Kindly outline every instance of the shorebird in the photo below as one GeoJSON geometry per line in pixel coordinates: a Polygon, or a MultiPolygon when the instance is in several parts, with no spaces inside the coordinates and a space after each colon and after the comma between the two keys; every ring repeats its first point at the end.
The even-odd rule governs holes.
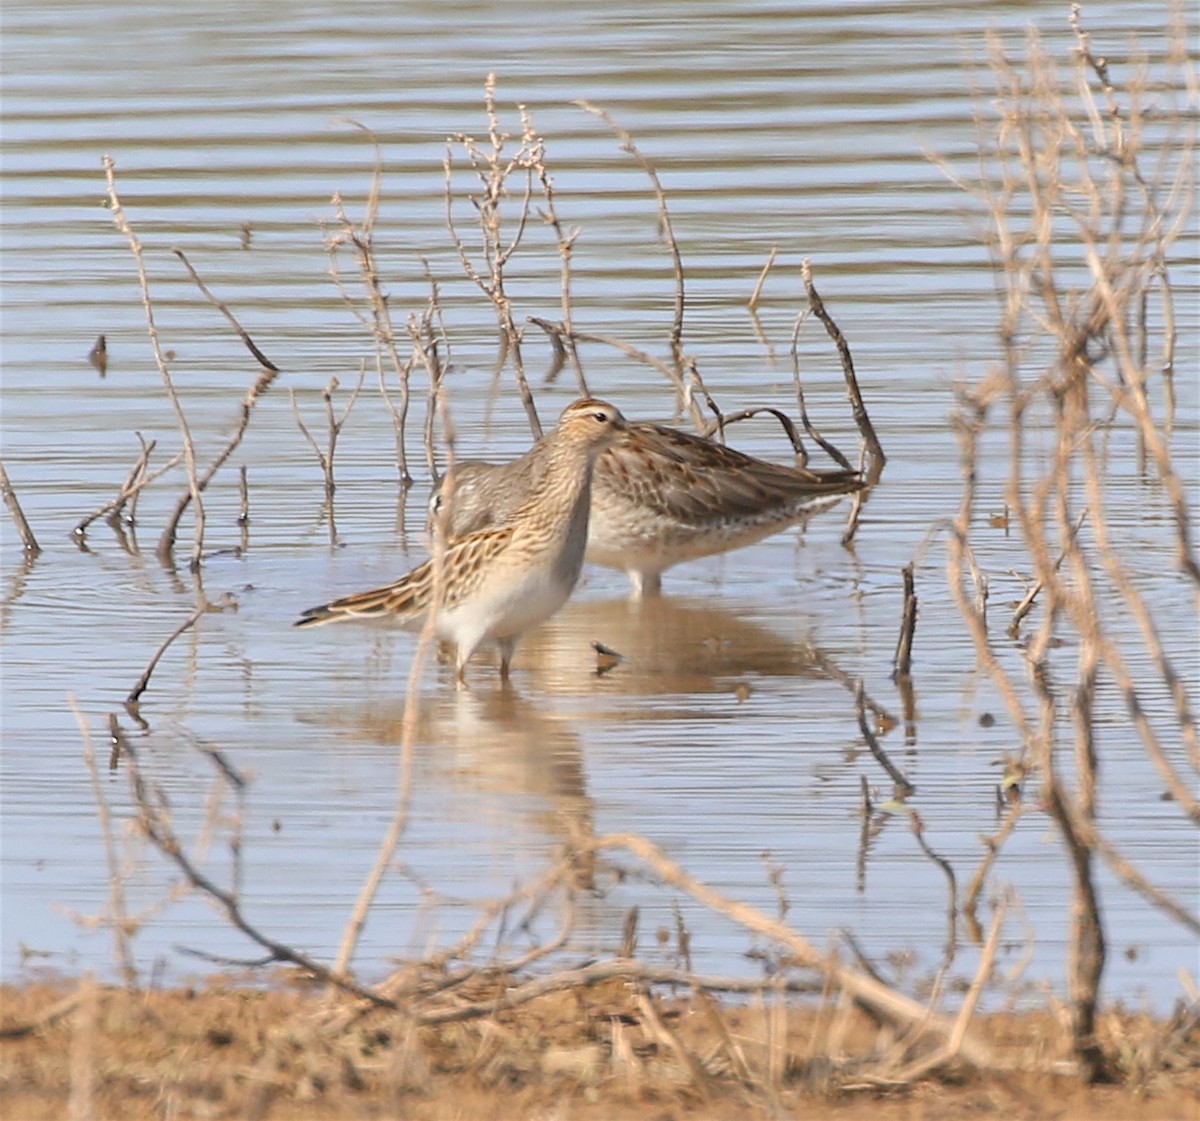
{"type": "MultiPolygon", "coordinates": [[[[833,504],[843,495],[862,489],[857,473],[847,470],[816,471],[773,464],[681,430],[646,422],[632,422],[599,457],[594,470],[586,558],[593,563],[627,571],[636,597],[658,595],[662,572],[680,563],[753,544],[833,504]]],[[[521,458],[501,466],[478,460],[458,461],[450,474],[453,484],[447,510],[443,511],[444,477],[430,500],[430,519],[445,517],[446,534],[452,539],[507,522],[514,516],[530,489],[538,485],[547,465],[535,448],[521,458]]]]}
{"type": "Polygon", "coordinates": [[[456,680],[464,686],[466,662],[483,643],[494,640],[500,648],[500,677],[507,680],[515,646],[521,634],[553,615],[570,596],[582,567],[587,536],[593,469],[597,457],[627,426],[616,407],[599,400],[581,399],[566,407],[555,429],[536,443],[527,456],[532,477],[502,524],[458,535],[443,552],[386,587],[351,595],[305,611],[295,625],[305,626],[350,619],[382,619],[417,628],[435,606],[437,636],[457,645],[456,680]]]}

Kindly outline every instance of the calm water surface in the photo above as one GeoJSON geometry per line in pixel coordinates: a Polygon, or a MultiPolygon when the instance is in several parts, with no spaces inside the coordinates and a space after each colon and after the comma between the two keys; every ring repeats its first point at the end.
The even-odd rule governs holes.
{"type": "MultiPolygon", "coordinates": [[[[483,901],[540,872],[564,837],[640,831],[721,891],[774,910],[770,866],[780,866],[795,927],[819,942],[848,927],[871,954],[915,950],[921,972],[937,962],[944,937],[945,881],[898,816],[884,827],[858,877],[860,775],[885,790],[853,717],[852,680],[861,677],[876,705],[901,710],[889,673],[901,603],[899,567],[919,557],[916,730],[893,729],[884,744],[913,780],[928,841],[967,881],[994,820],[995,762],[1015,744],[1000,702],[982,678],[945,587],[943,549],[929,529],[956,509],[960,479],[948,419],[955,381],[996,357],[993,280],[958,193],[925,159],[931,149],[968,168],[976,141],[963,62],[993,26],[1019,39],[1030,20],[1066,51],[1062,4],[780,4],[715,2],[526,6],[518,23],[510,7],[474,3],[181,5],[148,3],[8,3],[4,14],[3,457],[45,551],[25,566],[9,520],[3,519],[3,973],[111,968],[110,939],[71,920],[102,908],[108,880],[72,697],[104,756],[108,713],[117,712],[189,836],[201,819],[212,768],[198,747],[218,747],[246,776],[244,894],[251,917],[278,938],[330,956],[392,810],[412,636],[350,628],[293,633],[297,611],[336,594],[389,580],[420,558],[428,477],[417,436],[408,447],[417,485],[400,493],[390,420],[371,374],[337,448],[336,545],[331,546],[318,467],[293,418],[289,393],[316,431],[324,428],[321,392],[333,376],[350,386],[373,343],[328,276],[333,193],[361,215],[374,153],[350,117],[376,132],[386,165],[376,244],[398,325],[428,299],[422,257],[439,284],[452,347],[450,387],[461,452],[500,456],[524,450],[529,432],[511,390],[494,394],[495,317],[463,273],[446,232],[442,160],[448,134],[484,135],[483,78],[495,70],[505,127],[517,130],[519,101],[546,138],[561,219],[580,230],[573,257],[576,325],[666,355],[674,286],[648,182],[604,124],[571,103],[587,98],[630,129],[663,177],[689,281],[685,342],[722,408],[768,403],[795,412],[787,353],[805,256],[851,344],[872,415],[892,459],[850,553],[839,545],[844,510],[745,551],[671,571],[663,604],[631,609],[623,575],[593,569],[567,609],[520,648],[511,695],[481,667],[469,694],[455,693],[442,666],[425,673],[411,825],[361,946],[363,971],[463,931],[483,901]],[[210,489],[204,592],[236,596],[238,611],[208,615],[166,655],[143,702],[144,735],[119,707],[155,647],[198,603],[195,580],[157,565],[152,544],[184,481],[178,472],[142,497],[136,549],[97,522],[81,550],[69,530],[116,492],[146,436],[164,463],[179,437],[149,351],[132,258],[104,207],[103,153],[113,156],[125,209],[144,242],[159,326],[204,462],[224,444],[255,371],[239,342],[169,251],[178,245],[283,373],[255,409],[246,440],[210,489]],[[765,347],[744,307],[771,249],[780,253],[760,307],[765,347]],[[235,470],[247,466],[252,520],[242,552],[235,470]],[[627,655],[616,672],[595,676],[594,639],[627,655]],[[109,345],[104,379],[84,359],[99,333],[109,345]]],[[[1196,840],[1161,794],[1113,694],[1104,765],[1122,776],[1104,823],[1138,867],[1196,909],[1196,840]]],[[[1101,875],[1112,949],[1108,993],[1166,1004],[1196,957],[1193,939],[1101,875]]],[[[1031,812],[1004,851],[995,880],[1017,888],[1036,950],[1025,980],[1061,982],[1070,885],[1048,819],[1031,812]]],[[[1165,498],[1126,468],[1114,472],[1115,530],[1148,547],[1140,578],[1187,680],[1197,683],[1194,608],[1156,550],[1167,531],[1165,498]]],[[[138,961],[174,977],[201,968],[178,947],[255,956],[206,904],[185,898],[159,912],[137,936],[138,961]]],[[[599,345],[582,352],[591,388],[635,416],[670,420],[674,403],[660,376],[599,345]]],[[[641,903],[644,951],[656,926],[673,925],[667,893],[628,884],[586,901],[581,946],[613,947],[630,904],[641,903]]],[[[560,318],[558,256],[538,223],[510,272],[517,314],[560,318]]],[[[853,447],[835,355],[810,323],[799,348],[812,408],[830,436],[853,447]]],[[[1137,33],[1157,52],[1164,7],[1139,3],[1088,7],[1092,34],[1117,59],[1137,33]]],[[[732,971],[752,944],[740,930],[685,904],[699,964],[732,971]]],[[[1023,593],[1001,528],[978,539],[997,609],[1023,593]]],[[[1176,265],[1182,372],[1198,368],[1195,262],[1176,265]]],[[[1197,379],[1181,377],[1176,449],[1188,478],[1196,479],[1197,379]]],[[[157,860],[138,860],[131,871],[132,908],[159,901],[169,878],[157,860]]],[[[764,420],[734,430],[739,447],[783,459],[780,434],[764,420]]],[[[996,441],[984,501],[1001,509],[1005,446],[996,441]]],[[[567,374],[538,397],[547,420],[575,394],[567,374]]],[[[128,800],[122,774],[102,782],[123,830],[128,800]]],[[[468,228],[471,179],[459,159],[455,216],[468,228]]],[[[539,381],[550,351],[531,339],[525,358],[539,381]]],[[[1006,968],[1023,950],[1016,925],[1006,968]]],[[[1169,729],[1166,698],[1151,715],[1169,729]]]]}

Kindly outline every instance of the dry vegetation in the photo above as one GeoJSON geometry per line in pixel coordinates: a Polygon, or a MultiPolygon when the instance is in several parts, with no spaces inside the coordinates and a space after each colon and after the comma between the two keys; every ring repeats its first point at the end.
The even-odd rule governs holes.
{"type": "MultiPolygon", "coordinates": [[[[477,1019],[419,1026],[401,1012],[349,1018],[315,993],[283,989],[241,988],[217,981],[203,990],[143,991],[37,986],[4,993],[7,1019],[37,1025],[27,1036],[6,1042],[0,1112],[23,1121],[84,1117],[129,1121],[174,1117],[343,1121],[361,1118],[631,1121],[700,1117],[713,1121],[748,1121],[786,1116],[868,1118],[872,1121],[949,1121],[971,1115],[1113,1121],[1137,1118],[1179,1121],[1200,1108],[1200,1072],[1187,1034],[1137,1015],[1112,1012],[1100,1016],[1103,1045],[1125,1063],[1120,1085],[1084,1086],[1072,1077],[1037,1072],[1066,1051],[1061,1025],[1052,1015],[990,1016],[980,1024],[982,1041],[1016,1070],[1000,1076],[957,1066],[943,1078],[911,1084],[883,1084],[848,1059],[895,1044],[874,1020],[850,1006],[822,1011],[793,1007],[771,997],[733,1008],[704,996],[659,999],[616,979],[547,994],[520,1008],[477,1019]]],[[[479,976],[473,983],[474,996],[503,996],[506,983],[479,976]]]]}
{"type": "MultiPolygon", "coordinates": [[[[1168,562],[1200,593],[1185,484],[1172,460],[1174,323],[1171,248],[1189,214],[1196,98],[1184,27],[1174,28],[1175,55],[1159,64],[1113,74],[1077,24],[1077,51],[1062,69],[1032,36],[1016,61],[995,41],[980,98],[980,175],[963,185],[984,218],[1000,296],[1000,361],[961,386],[955,422],[962,446],[964,496],[946,535],[949,581],[981,664],[1002,694],[1021,744],[1003,783],[1006,811],[961,899],[949,871],[951,919],[960,911],[981,951],[977,974],[951,1008],[945,989],[954,946],[926,1001],[885,985],[868,961],[821,952],[784,921],[721,896],[640,836],[577,838],[542,878],[496,901],[458,944],[369,982],[384,966],[351,970],[361,931],[406,830],[423,641],[413,672],[394,814],[334,960],[318,961],[247,921],[239,885],[243,781],[235,761],[207,746],[215,777],[200,837],[185,839],[121,717],[109,718],[112,765],[126,769],[138,812],[136,844],[150,847],[262,951],[263,987],[161,992],[141,987],[133,946],[143,916],[127,915],[121,887],[130,863],[96,782],[112,880],[107,922],[126,986],[6,990],[3,1110],[9,1117],[435,1117],[769,1117],[819,1108],[823,1116],[933,1118],[1002,1111],[1016,1117],[1183,1117],[1200,1107],[1200,1053],[1195,991],[1163,1022],[1099,1008],[1106,943],[1094,867],[1101,861],[1169,921],[1200,934],[1198,918],[1140,871],[1096,825],[1105,779],[1095,702],[1101,682],[1119,691],[1141,744],[1181,814],[1200,821],[1194,787],[1200,756],[1187,682],[1176,672],[1119,544],[1108,532],[1105,483],[1117,431],[1133,432],[1143,471],[1166,496],[1175,528],[1168,562]],[[1032,801],[1049,812],[1074,876],[1072,951],[1065,1006],[1016,1018],[976,1014],[1011,905],[991,866],[1032,801]],[[605,960],[569,965],[576,893],[602,876],[641,876],[732,920],[771,948],[770,970],[755,978],[703,977],[690,970],[687,929],[673,931],[679,968],[652,967],[636,959],[637,913],[630,914],[623,950],[605,960]],[[1030,574],[1030,595],[1001,634],[988,622],[986,573],[976,559],[981,442],[997,429],[1008,434],[1007,495],[1014,568],[1030,574]],[[558,933],[534,948],[495,936],[553,913],[558,933]],[[1146,717],[1145,695],[1168,694],[1175,716],[1169,728],[1146,717]],[[217,835],[234,866],[222,880],[206,858],[217,835]],[[1122,601],[1134,628],[1109,627],[1102,602],[1122,601]]],[[[591,105],[649,176],[676,271],[676,308],[665,359],[577,328],[571,310],[572,233],[559,222],[544,142],[524,110],[516,140],[504,133],[489,82],[486,139],[454,138],[445,159],[448,229],[464,270],[495,310],[501,347],[497,374],[509,369],[535,436],[541,425],[521,352],[525,330],[505,286],[505,268],[540,219],[561,258],[562,321],[532,323],[554,341],[558,362],[587,391],[578,343],[608,344],[663,375],[681,413],[713,432],[756,410],[724,415],[684,346],[685,275],[655,170],[627,133],[591,105]],[[468,237],[459,213],[465,171],[476,225],[468,237]]],[[[398,476],[406,485],[413,371],[428,379],[422,443],[431,472],[453,448],[444,377],[450,349],[432,277],[428,302],[398,325],[376,262],[372,235],[382,196],[381,159],[362,220],[354,222],[338,198],[325,235],[336,281],[376,344],[376,377],[396,428],[398,476]],[[365,298],[353,298],[342,261],[348,249],[365,298]]],[[[260,366],[228,444],[209,465],[200,464],[157,332],[141,247],[120,202],[113,163],[105,160],[113,217],[134,250],[155,357],[181,433],[180,454],[152,473],[147,445],[115,501],[80,523],[127,514],[139,491],[181,462],[188,480],[156,551],[170,565],[182,514],[192,509],[191,570],[203,565],[204,490],[236,449],[276,369],[214,296],[260,366]]],[[[855,382],[849,348],[805,273],[810,303],[841,355],[869,476],[876,480],[885,460],[855,382]]],[[[327,387],[325,446],[296,418],[321,462],[332,535],[337,437],[363,381],[346,399],[327,387]]],[[[199,605],[156,654],[126,705],[133,721],[162,649],[211,609],[201,590],[199,605]]],[[[902,691],[913,647],[916,596],[910,594],[896,664],[902,691]]],[[[912,791],[861,718],[864,738],[894,781],[899,805],[912,791]]],[[[800,428],[837,459],[847,459],[812,428],[796,376],[800,428]]],[[[97,775],[92,729],[79,713],[88,764],[97,775]]],[[[787,414],[772,409],[800,454],[804,442],[787,414]]],[[[0,488],[18,516],[17,499],[0,473],[0,488]]],[[[29,552],[37,549],[32,529],[18,519],[29,552]]],[[[864,797],[864,837],[873,809],[864,797]]]]}

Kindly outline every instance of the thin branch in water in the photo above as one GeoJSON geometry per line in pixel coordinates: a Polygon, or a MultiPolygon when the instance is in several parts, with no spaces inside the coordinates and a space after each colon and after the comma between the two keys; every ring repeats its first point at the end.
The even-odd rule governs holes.
{"type": "MultiPolygon", "coordinates": [[[[806,307],[797,316],[794,323],[790,341],[790,353],[793,383],[802,425],[809,436],[833,459],[844,469],[851,469],[850,462],[833,444],[825,439],[815,427],[808,412],[800,371],[799,354],[799,339],[802,328],[810,309],[806,307]]],[[[803,451],[800,466],[807,466],[807,455],[803,451]]]]}
{"type": "Polygon", "coordinates": [[[162,657],[173,642],[196,623],[199,618],[208,611],[224,611],[236,607],[236,600],[230,593],[226,593],[218,600],[214,602],[206,600],[184,620],[160,645],[152,656],[145,669],[125,699],[125,706],[130,715],[139,720],[139,699],[148,687],[152,675],[162,657]]]}
{"type": "Polygon", "coordinates": [[[128,921],[124,896],[125,879],[118,858],[111,813],[100,778],[90,730],[88,723],[74,696],[69,695],[68,702],[81,733],[85,763],[87,767],[103,843],[108,874],[107,918],[113,932],[115,952],[126,986],[131,989],[137,988],[138,975],[133,955],[130,935],[135,926],[128,921]]]}
{"type": "Polygon", "coordinates": [[[861,731],[872,754],[891,778],[894,784],[896,800],[902,801],[916,791],[915,787],[891,761],[880,745],[876,736],[867,719],[864,687],[861,678],[857,683],[855,693],[856,713],[861,731]]]}
{"type": "Polygon", "coordinates": [[[958,912],[956,875],[950,863],[931,848],[924,836],[924,823],[919,813],[914,809],[909,811],[911,829],[919,846],[928,859],[939,867],[945,875],[948,885],[947,928],[947,940],[941,969],[948,969],[952,963],[957,951],[957,916],[958,912]]]}
{"type": "Polygon", "coordinates": [[[268,952],[270,961],[291,964],[307,971],[319,980],[333,985],[376,1006],[396,1011],[404,1011],[395,1002],[347,978],[338,976],[320,961],[265,934],[245,918],[236,894],[224,889],[202,872],[176,834],[166,814],[161,794],[157,799],[152,797],[141,771],[139,754],[129,743],[126,753],[131,792],[142,832],[158,851],[179,869],[189,884],[218,906],[232,926],[268,952]]]}
{"type": "Polygon", "coordinates": [[[124,731],[121,727],[115,713],[110,713],[108,722],[110,743],[109,772],[115,772],[118,768],[121,756],[125,748],[126,738],[124,731]]]}
{"type": "MultiPolygon", "coordinates": [[[[1015,609],[1007,631],[1009,638],[1016,640],[1020,631],[1020,624],[1032,609],[1037,597],[1044,587],[1044,581],[1035,581],[1015,609]]],[[[1058,572],[1068,552],[1068,548],[1073,542],[1088,515],[1086,506],[1081,512],[1072,530],[1068,544],[1060,553],[1054,565],[1054,571],[1058,572]]]]}
{"type": "MultiPolygon", "coordinates": [[[[795,455],[802,465],[807,462],[807,454],[793,420],[784,412],[778,408],[767,406],[745,408],[733,414],[721,415],[718,411],[718,424],[706,428],[701,434],[708,436],[719,429],[723,433],[725,428],[732,424],[755,417],[762,413],[768,413],[778,420],[785,433],[795,455]]],[[[716,412],[716,407],[713,403],[712,408],[716,412]]]]}
{"type": "Polygon", "coordinates": [[[912,648],[918,615],[918,599],[915,592],[914,575],[914,564],[911,562],[902,569],[904,594],[903,599],[902,621],[893,664],[892,680],[910,676],[912,648]]]}
{"type": "Polygon", "coordinates": [[[397,452],[401,486],[406,487],[412,484],[406,453],[406,424],[410,400],[409,376],[413,362],[401,358],[398,346],[398,333],[393,323],[389,296],[384,290],[374,246],[374,232],[382,196],[383,156],[378,140],[371,129],[354,119],[347,118],[343,121],[361,131],[372,144],[375,156],[370,188],[362,220],[357,226],[347,214],[340,193],[335,193],[332,202],[338,222],[338,233],[326,233],[326,245],[330,260],[330,271],[348,308],[357,319],[370,329],[375,344],[376,364],[382,387],[383,381],[382,367],[384,354],[398,380],[400,391],[400,404],[397,409],[384,394],[397,429],[397,452]],[[353,247],[356,263],[370,304],[370,316],[361,314],[343,283],[338,261],[338,249],[347,242],[353,247]]]}
{"type": "MultiPolygon", "coordinates": [[[[553,384],[568,357],[576,374],[577,385],[581,397],[592,397],[573,340],[573,311],[571,293],[571,260],[574,244],[580,233],[579,229],[564,230],[556,211],[553,184],[545,158],[545,144],[539,136],[532,149],[530,159],[541,186],[545,208],[542,218],[553,232],[560,259],[560,302],[562,317],[559,331],[547,332],[554,347],[554,363],[544,379],[546,385],[553,384]]],[[[526,135],[533,134],[532,122],[528,118],[526,110],[522,107],[521,111],[526,135]]]]}
{"type": "Polygon", "coordinates": [[[280,373],[279,368],[266,357],[224,302],[219,299],[210,291],[191,264],[184,252],[179,247],[172,247],[172,252],[178,257],[201,292],[221,313],[234,329],[250,353],[260,365],[274,374],[280,373]]]}
{"type": "Polygon", "coordinates": [[[501,131],[495,99],[496,75],[489,73],[485,82],[484,104],[489,123],[489,148],[485,150],[471,137],[460,133],[451,138],[461,146],[483,189],[480,195],[467,197],[474,206],[482,240],[482,266],[473,263],[454,219],[454,170],[452,150],[448,143],[443,163],[447,228],[464,271],[493,304],[500,332],[500,355],[496,370],[497,376],[509,357],[512,361],[518,389],[535,441],[544,434],[525,372],[520,346],[522,332],[515,323],[512,304],[505,287],[505,268],[522,241],[531,211],[534,176],[537,162],[544,159],[544,142],[534,133],[529,113],[522,112],[522,143],[514,155],[506,159],[503,154],[509,136],[501,131]],[[508,195],[507,180],[518,171],[525,179],[513,236],[505,241],[500,202],[508,195]]]}
{"type": "Polygon", "coordinates": [[[117,495],[95,511],[81,520],[72,531],[72,538],[78,542],[85,538],[88,527],[101,517],[118,518],[124,507],[138,496],[144,488],[178,465],[183,456],[182,452],[177,453],[161,467],[152,473],[147,473],[149,456],[156,446],[157,441],[143,441],[139,456],[117,495]]]}
{"type": "Polygon", "coordinates": [[[327,446],[323,451],[302,419],[296,400],[295,390],[290,390],[290,400],[295,421],[316,455],[323,474],[327,501],[331,501],[336,489],[333,469],[337,443],[343,427],[361,391],[365,379],[366,365],[364,361],[360,366],[359,378],[340,416],[336,415],[333,403],[334,395],[341,385],[336,377],[332,377],[322,393],[327,418],[327,446]]]}
{"type": "Polygon", "coordinates": [[[813,312],[821,321],[838,351],[855,422],[866,444],[872,462],[868,481],[873,484],[881,474],[886,458],[864,403],[858,383],[848,342],[838,326],[827,310],[814,284],[810,262],[807,258],[802,261],[801,271],[810,306],[813,312]]]}
{"type": "Polygon", "coordinates": [[[24,514],[8,476],[2,460],[0,460],[0,492],[13,517],[27,557],[33,557],[40,553],[41,549],[32,530],[24,514]]]}
{"type": "MultiPolygon", "coordinates": [[[[606,110],[586,100],[578,100],[573,103],[605,122],[620,139],[622,149],[634,158],[650,180],[657,204],[660,229],[671,258],[675,281],[674,311],[669,339],[673,365],[678,383],[683,383],[688,361],[682,344],[686,301],[683,263],[677,241],[675,237],[664,190],[654,165],[640,150],[629,132],[612,118],[606,110]]],[[[689,399],[686,403],[693,411],[694,419],[699,423],[694,404],[689,399]]]]}
{"type": "MultiPolygon", "coordinates": [[[[199,478],[195,447],[190,428],[161,347],[151,299],[142,245],[127,219],[116,188],[114,161],[107,154],[102,159],[106,177],[109,206],[116,226],[129,242],[134,257],[152,352],[180,430],[188,482],[188,498],[194,509],[194,533],[190,568],[198,572],[203,550],[205,515],[201,499],[202,489],[199,478]]],[[[189,502],[181,501],[161,537],[156,551],[160,562],[167,567],[171,566],[178,522],[189,502]]]]}
{"type": "Polygon", "coordinates": [[[774,346],[764,329],[758,313],[758,308],[768,275],[777,258],[777,246],[772,246],[771,250],[757,280],[747,306],[756,338],[766,353],[768,362],[773,367],[776,363],[776,356],[774,346]]]}
{"type": "MultiPolygon", "coordinates": [[[[270,386],[277,375],[273,369],[263,368],[243,399],[240,407],[238,423],[226,444],[196,481],[196,486],[181,496],[161,535],[156,551],[161,563],[169,565],[178,522],[187,507],[194,499],[196,494],[202,493],[240,444],[247,430],[251,414],[259,398],[270,386]]],[[[198,570],[199,557],[193,559],[192,570],[198,570]]]]}

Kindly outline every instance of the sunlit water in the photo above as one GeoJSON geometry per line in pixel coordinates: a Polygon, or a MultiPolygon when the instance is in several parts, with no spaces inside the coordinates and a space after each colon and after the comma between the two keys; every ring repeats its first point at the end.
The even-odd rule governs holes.
{"type": "MultiPolygon", "coordinates": [[[[110,938],[71,921],[103,907],[109,881],[73,698],[95,743],[120,842],[129,816],[125,776],[106,773],[108,715],[115,712],[189,837],[199,824],[214,768],[200,748],[216,748],[246,777],[243,893],[248,914],[275,938],[330,956],[393,810],[412,635],[356,629],[290,630],[299,609],[389,579],[420,558],[429,472],[410,431],[413,490],[400,496],[391,422],[371,372],[337,449],[336,547],[331,547],[318,464],[294,421],[289,394],[323,440],[323,388],[336,376],[343,401],[373,343],[328,276],[333,192],[361,216],[375,155],[350,117],[375,131],[385,163],[376,245],[398,327],[429,297],[421,257],[439,284],[453,351],[450,387],[461,452],[515,455],[530,438],[510,383],[494,395],[495,318],[462,270],[446,232],[442,160],[448,134],[484,135],[483,78],[494,69],[505,129],[519,131],[518,101],[546,138],[561,220],[581,231],[573,251],[575,324],[666,356],[674,282],[647,179],[604,123],[571,103],[587,98],[628,128],[662,175],[689,282],[684,342],[723,409],[767,403],[795,412],[787,342],[802,299],[802,257],[847,336],[890,462],[849,553],[840,546],[844,508],[749,550],[671,571],[662,605],[632,610],[623,575],[592,569],[568,608],[520,648],[510,695],[479,665],[469,694],[455,692],[442,665],[424,675],[411,821],[357,957],[366,974],[465,930],[483,902],[538,874],[568,837],[634,830],[728,895],[777,910],[776,866],[797,928],[820,944],[847,927],[870,954],[915,950],[920,973],[938,963],[945,938],[946,879],[895,815],[859,864],[861,777],[885,800],[891,784],[864,748],[854,713],[853,680],[862,678],[872,703],[898,715],[902,705],[889,676],[901,605],[900,567],[917,557],[916,725],[883,738],[913,782],[927,840],[966,883],[995,824],[995,785],[1014,736],[949,601],[937,525],[959,502],[958,455],[947,423],[955,380],[994,358],[996,310],[988,262],[962,213],[966,201],[925,158],[933,150],[966,168],[976,143],[963,61],[993,25],[1018,39],[1031,17],[1066,52],[1065,7],[1005,4],[848,6],[692,3],[511,8],[475,4],[327,5],[7,4],[4,20],[4,462],[45,551],[26,567],[9,519],[3,519],[3,971],[111,969],[110,938]],[[144,735],[120,706],[154,649],[197,605],[195,580],[156,563],[153,544],[184,483],[178,471],[142,496],[135,549],[98,521],[79,550],[69,530],[116,492],[144,438],[158,440],[157,465],[179,448],[178,431],[150,356],[132,256],[104,205],[103,153],[113,156],[124,207],[144,242],[158,324],[204,463],[225,443],[256,366],[169,250],[178,245],[283,373],[255,408],[247,437],[209,492],[204,592],[234,595],[238,610],[207,615],[165,655],[143,700],[144,735]],[[760,308],[765,348],[744,306],[773,247],[779,254],[760,308]],[[237,468],[248,468],[251,522],[239,556],[237,468]],[[620,650],[626,661],[597,677],[593,640],[620,650]],[[104,379],[84,359],[101,332],[110,356],[104,379]]],[[[1195,909],[1197,848],[1109,695],[1104,827],[1141,870],[1195,909]]],[[[992,884],[1016,887],[1028,926],[1013,920],[1006,969],[1036,940],[1025,981],[1062,982],[1069,873],[1046,816],[1033,812],[1005,847],[992,884]]],[[[1100,872],[1111,948],[1107,993],[1166,1004],[1196,959],[1193,939],[1100,872]]],[[[174,976],[202,968],[178,949],[257,956],[210,907],[190,897],[155,914],[135,939],[139,963],[174,976]]],[[[669,420],[674,402],[661,376],[597,344],[582,351],[590,387],[634,416],[669,420]]],[[[610,885],[585,903],[578,946],[615,947],[628,906],[640,903],[643,953],[673,920],[664,890],[610,885]]],[[[560,319],[558,259],[545,227],[534,223],[510,273],[518,314],[560,319]]],[[[811,407],[829,436],[854,447],[835,353],[811,322],[799,348],[811,407]]],[[[1196,685],[1195,617],[1177,579],[1151,551],[1141,579],[1187,681],[1196,685]]],[[[1115,529],[1157,550],[1168,528],[1165,496],[1118,466],[1115,529]]],[[[1088,9],[1091,32],[1116,57],[1139,31],[1155,49],[1163,8],[1139,3],[1088,9]]],[[[698,965],[736,972],[751,939],[685,902],[698,965]]],[[[979,533],[997,620],[1023,592],[1002,527],[979,533]]],[[[1176,266],[1182,372],[1197,369],[1195,262],[1176,266]]],[[[1187,479],[1196,477],[1197,381],[1182,376],[1175,447],[1187,479]]],[[[130,875],[130,910],[159,901],[170,878],[158,860],[140,859],[130,875]]],[[[765,419],[734,430],[739,447],[783,459],[783,438],[765,419]]],[[[538,397],[547,423],[576,392],[567,371],[538,397]]],[[[984,501],[1001,510],[1005,447],[996,441],[984,501]]],[[[469,229],[471,180],[456,152],[457,222],[469,229]]],[[[536,383],[551,355],[532,338],[525,355],[536,383]]],[[[230,856],[218,839],[209,864],[225,878],[230,856]]],[[[975,950],[962,947],[954,970],[970,974],[975,950]]],[[[351,257],[342,257],[343,276],[360,297],[351,257]]],[[[1170,729],[1166,697],[1151,715],[1170,729]]]]}

